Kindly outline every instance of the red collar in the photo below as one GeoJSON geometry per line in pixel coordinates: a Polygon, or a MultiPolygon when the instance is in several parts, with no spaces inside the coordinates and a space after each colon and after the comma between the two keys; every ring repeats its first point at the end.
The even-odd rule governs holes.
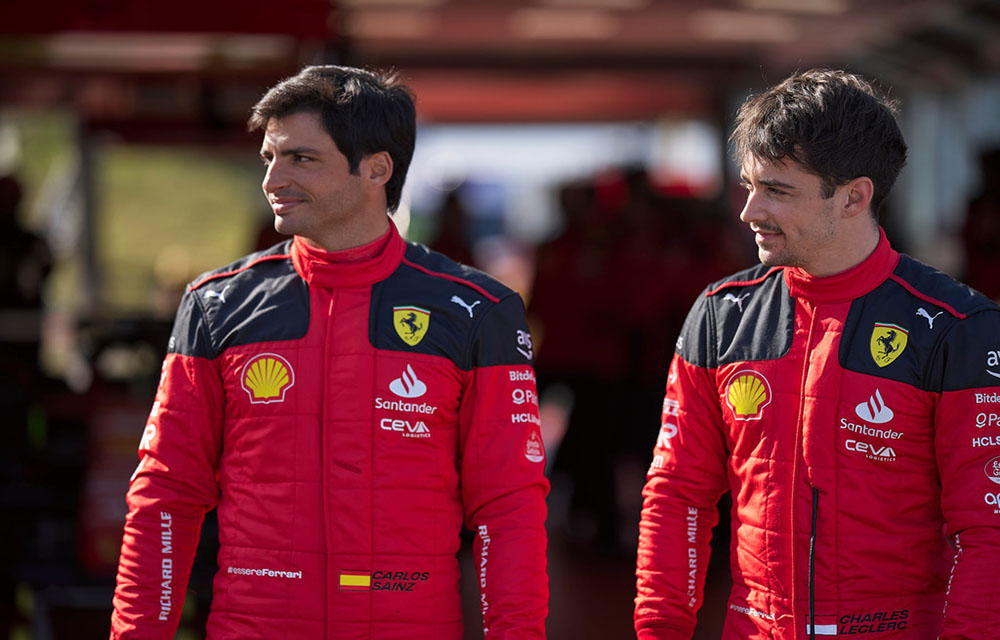
{"type": "Polygon", "coordinates": [[[399,265],[406,250],[406,244],[400,236],[394,224],[390,222],[390,228],[384,235],[372,242],[355,248],[332,252],[315,247],[296,235],[293,240],[291,254],[295,269],[309,284],[329,288],[336,288],[364,286],[386,279],[399,265]]]}
{"type": "Polygon", "coordinates": [[[803,298],[814,303],[826,303],[852,300],[869,293],[882,283],[892,272],[899,262],[900,254],[891,248],[884,231],[879,228],[880,238],[875,250],[863,261],[854,267],[833,275],[824,277],[813,277],[798,268],[786,268],[783,273],[792,297],[803,298]]]}

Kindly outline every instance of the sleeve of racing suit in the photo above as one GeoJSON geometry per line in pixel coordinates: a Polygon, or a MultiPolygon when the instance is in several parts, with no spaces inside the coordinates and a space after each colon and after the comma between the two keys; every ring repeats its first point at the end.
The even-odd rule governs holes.
{"type": "Polygon", "coordinates": [[[471,347],[475,360],[468,376],[460,411],[460,455],[462,496],[466,525],[475,535],[473,546],[485,637],[493,639],[544,638],[548,603],[548,587],[546,565],[545,499],[550,485],[544,476],[545,456],[540,430],[532,348],[520,297],[512,294],[484,315],[471,347]]]}
{"type": "Polygon", "coordinates": [[[946,523],[946,533],[955,551],[944,616],[942,640],[1000,638],[1000,590],[996,586],[1000,571],[1000,457],[1000,310],[987,310],[956,323],[937,358],[941,394],[935,412],[935,444],[941,483],[941,504],[946,523]]]}
{"type": "Polygon", "coordinates": [[[127,497],[128,508],[118,569],[111,624],[111,638],[170,639],[175,635],[205,513],[215,506],[218,498],[217,465],[221,444],[221,426],[223,410],[221,382],[214,361],[182,354],[197,351],[196,343],[204,344],[207,338],[195,296],[188,292],[180,305],[153,406],[139,446],[139,464],[131,479],[127,497]]]}
{"type": "Polygon", "coordinates": [[[634,620],[635,630],[639,639],[678,640],[691,638],[696,624],[697,612],[702,603],[704,581],[710,553],[711,532],[718,520],[716,504],[727,488],[726,462],[727,450],[723,434],[721,411],[715,383],[715,370],[706,366],[709,344],[706,317],[707,303],[703,295],[688,316],[669,370],[659,433],[643,493],[644,501],[640,519],[636,574],[637,580],[634,620]]]}

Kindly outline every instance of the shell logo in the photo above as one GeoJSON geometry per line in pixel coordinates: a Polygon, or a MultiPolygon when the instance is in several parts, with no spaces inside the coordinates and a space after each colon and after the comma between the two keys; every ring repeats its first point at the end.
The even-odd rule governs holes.
{"type": "Polygon", "coordinates": [[[252,404],[264,404],[284,401],[286,391],[294,385],[294,372],[287,360],[277,354],[265,353],[254,357],[245,365],[241,377],[241,383],[244,390],[248,393],[252,404]]]}
{"type": "Polygon", "coordinates": [[[737,420],[757,420],[761,418],[764,407],[770,404],[772,397],[770,385],[766,378],[758,372],[751,370],[743,370],[734,374],[729,378],[726,400],[737,420]]]}

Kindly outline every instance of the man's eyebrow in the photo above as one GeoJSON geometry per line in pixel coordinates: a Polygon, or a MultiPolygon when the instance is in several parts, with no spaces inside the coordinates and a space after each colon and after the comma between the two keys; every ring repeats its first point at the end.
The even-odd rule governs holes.
{"type": "MultiPolygon", "coordinates": [[[[776,180],[763,178],[756,180],[758,184],[769,187],[776,187],[788,190],[797,190],[796,186],[776,180]]],[[[742,182],[747,183],[751,182],[750,178],[745,174],[741,173],[740,178],[742,182]]]]}
{"type": "MultiPolygon", "coordinates": [[[[320,151],[315,148],[305,146],[279,150],[279,155],[287,157],[287,156],[300,155],[319,155],[320,151]]],[[[262,156],[267,155],[273,155],[272,151],[265,149],[261,149],[260,153],[262,156]]]]}
{"type": "Polygon", "coordinates": [[[320,151],[315,148],[304,146],[280,150],[280,155],[284,156],[303,155],[319,155],[320,151]]]}

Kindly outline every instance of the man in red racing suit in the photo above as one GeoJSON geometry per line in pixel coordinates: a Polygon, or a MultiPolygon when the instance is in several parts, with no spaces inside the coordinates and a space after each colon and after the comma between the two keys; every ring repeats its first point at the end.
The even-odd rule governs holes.
{"type": "MultiPolygon", "coordinates": [[[[208,638],[300,638],[457,639],[464,636],[457,555],[463,521],[474,534],[473,552],[484,628],[488,638],[542,638],[547,607],[544,452],[540,436],[531,347],[520,296],[485,275],[402,239],[386,215],[386,187],[369,188],[365,179],[405,169],[405,162],[375,153],[362,156],[359,173],[309,174],[339,158],[313,110],[269,115],[263,153],[268,169],[263,186],[278,214],[277,229],[299,224],[293,239],[205,275],[189,286],[180,305],[155,401],[139,448],[140,462],[131,482],[112,621],[111,638],[173,638],[205,512],[217,507],[220,549],[207,628],[208,638]],[[380,233],[364,244],[331,250],[316,245],[340,206],[355,198],[381,205],[380,233]],[[340,177],[348,186],[318,218],[308,219],[340,177]]],[[[364,71],[315,66],[284,83],[376,84],[383,95],[394,88],[364,71]]],[[[352,231],[340,226],[338,238],[352,231]]]]}
{"type": "Polygon", "coordinates": [[[644,493],[637,564],[636,628],[639,638],[691,638],[701,601],[716,503],[725,490],[732,491],[731,591],[723,634],[725,639],[854,637],[872,639],[1000,638],[1000,553],[1000,309],[985,297],[893,249],[871,216],[901,167],[906,150],[890,112],[859,78],[840,72],[818,71],[801,73],[743,105],[734,136],[749,196],[741,218],[753,228],[763,264],[709,286],[693,307],[682,330],[669,371],[660,432],[644,493]],[[841,160],[823,157],[824,149],[844,152],[847,161],[868,155],[896,169],[888,181],[871,167],[842,174],[823,198],[823,180],[841,160]],[[866,133],[827,140],[844,127],[856,127],[866,133]],[[758,140],[774,142],[780,153],[758,140]]]}

